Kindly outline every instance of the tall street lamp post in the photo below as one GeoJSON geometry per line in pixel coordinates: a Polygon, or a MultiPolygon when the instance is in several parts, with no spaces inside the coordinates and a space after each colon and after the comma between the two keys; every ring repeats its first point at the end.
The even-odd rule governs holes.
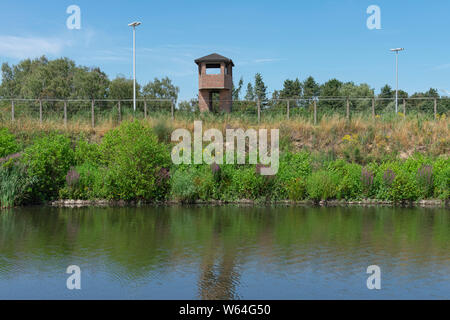
{"type": "Polygon", "coordinates": [[[134,113],[136,110],[136,27],[142,24],[140,23],[142,22],[134,22],[129,24],[128,25],[128,26],[133,27],[133,105],[134,113]]]}
{"type": "Polygon", "coordinates": [[[404,48],[397,48],[389,50],[396,53],[396,96],[395,105],[395,109],[396,115],[398,112],[398,54],[399,52],[404,50],[404,48]]]}

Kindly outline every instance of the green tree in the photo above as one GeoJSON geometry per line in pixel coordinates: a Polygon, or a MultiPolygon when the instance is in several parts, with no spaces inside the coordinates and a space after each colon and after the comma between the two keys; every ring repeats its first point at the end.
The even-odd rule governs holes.
{"type": "Polygon", "coordinates": [[[370,88],[370,86],[369,85],[364,83],[362,84],[357,85],[352,82],[347,82],[342,85],[340,89],[340,96],[348,97],[353,98],[360,97],[373,97],[374,95],[374,90],[370,88]]]}
{"type": "Polygon", "coordinates": [[[16,83],[20,86],[19,92],[19,96],[26,98],[41,98],[45,96],[45,87],[48,80],[48,75],[46,71],[46,67],[48,64],[48,59],[44,56],[40,57],[40,58],[32,60],[28,59],[20,62],[17,66],[14,67],[14,75],[16,83]]]}
{"type": "MultiPolygon", "coordinates": [[[[283,85],[283,89],[279,92],[275,90],[272,97],[274,99],[294,99],[296,100],[302,97],[302,84],[297,77],[295,80],[290,80],[288,79],[284,81],[283,85]]],[[[286,102],[279,101],[277,102],[274,101],[273,104],[277,109],[281,109],[284,111],[286,107],[286,102]]],[[[290,101],[290,107],[294,107],[299,105],[298,101],[290,101]]]]}
{"type": "Polygon", "coordinates": [[[284,81],[283,88],[280,92],[280,98],[284,99],[289,98],[300,98],[302,95],[302,84],[299,80],[298,78],[294,80],[291,80],[288,79],[284,81]]]}
{"type": "Polygon", "coordinates": [[[44,74],[45,82],[43,96],[59,99],[64,99],[70,97],[73,88],[72,85],[76,67],[75,62],[67,58],[62,58],[50,61],[49,61],[47,65],[40,67],[43,69],[40,74],[44,74]]]}
{"type": "Polygon", "coordinates": [[[145,97],[151,99],[168,99],[172,100],[176,102],[178,98],[179,91],[179,87],[175,86],[169,78],[165,77],[160,80],[157,78],[154,79],[154,81],[151,81],[143,87],[142,92],[145,97]]]}
{"type": "Polygon", "coordinates": [[[198,105],[198,100],[196,99],[192,99],[189,101],[181,101],[178,105],[178,110],[182,111],[183,112],[187,112],[191,113],[192,112],[196,112],[199,110],[198,105]]]}
{"type": "Polygon", "coordinates": [[[381,91],[379,95],[377,96],[380,98],[389,99],[394,97],[395,96],[395,92],[393,92],[391,87],[390,86],[386,84],[385,86],[381,88],[381,91]]]}
{"type": "Polygon", "coordinates": [[[169,187],[168,182],[169,173],[168,169],[171,163],[170,159],[170,155],[166,145],[159,143],[158,139],[153,130],[136,121],[131,122],[125,122],[119,127],[107,132],[103,139],[100,149],[102,156],[102,161],[107,169],[105,179],[107,187],[108,193],[112,199],[135,200],[159,200],[165,197],[169,187]]]}
{"type": "Polygon", "coordinates": [[[45,90],[47,78],[45,68],[41,66],[37,66],[21,83],[21,88],[20,92],[22,97],[29,98],[33,98],[37,99],[45,97],[45,90]]]}
{"type": "MultiPolygon", "coordinates": [[[[122,76],[118,76],[113,80],[111,81],[109,89],[109,97],[113,99],[132,99],[133,97],[133,80],[131,79],[126,79],[126,78],[122,76]]],[[[136,82],[136,89],[137,93],[138,93],[140,89],[140,85],[136,82]]]]}
{"type": "Polygon", "coordinates": [[[280,91],[278,90],[274,90],[272,93],[272,100],[276,100],[281,99],[280,95],[280,91]]]}
{"type": "Polygon", "coordinates": [[[26,167],[30,177],[36,178],[38,182],[32,192],[35,200],[45,201],[54,199],[57,195],[59,190],[64,184],[67,172],[75,162],[74,153],[72,146],[72,142],[67,136],[52,134],[36,140],[33,144],[25,149],[21,160],[26,167]]]}
{"type": "Polygon", "coordinates": [[[303,86],[303,97],[306,98],[311,98],[318,97],[320,93],[320,87],[318,83],[316,82],[312,76],[310,76],[304,81],[303,86]]]}
{"type": "Polygon", "coordinates": [[[254,88],[253,87],[251,83],[248,83],[247,88],[246,94],[245,96],[245,100],[251,101],[255,100],[254,88]]]}
{"type": "Polygon", "coordinates": [[[13,69],[13,68],[10,67],[8,63],[3,63],[2,66],[1,70],[2,74],[2,84],[0,87],[0,96],[7,97],[12,97],[17,96],[20,88],[19,87],[15,80],[13,69]]]}
{"type": "MultiPolygon", "coordinates": [[[[330,98],[339,97],[343,94],[341,92],[341,87],[344,86],[342,82],[336,79],[331,79],[322,85],[320,89],[320,98],[330,98]]],[[[330,110],[337,110],[339,109],[343,110],[343,102],[338,100],[323,100],[319,102],[321,109],[330,110]]]]}
{"type": "Polygon", "coordinates": [[[438,98],[440,97],[437,90],[432,88],[431,88],[426,92],[421,92],[415,93],[411,96],[412,100],[408,101],[408,105],[407,109],[411,110],[411,109],[417,112],[422,112],[433,113],[434,111],[434,100],[429,98],[438,98]]]}
{"type": "Polygon", "coordinates": [[[267,103],[267,88],[260,73],[257,73],[255,76],[254,93],[256,98],[260,100],[262,105],[268,104],[267,103]]]}
{"type": "Polygon", "coordinates": [[[12,67],[7,64],[2,64],[2,95],[9,96],[31,98],[69,98],[74,88],[73,79],[76,68],[75,62],[67,58],[63,58],[49,61],[45,56],[33,60],[27,59],[12,67]]]}
{"type": "Polygon", "coordinates": [[[356,98],[372,98],[374,95],[374,90],[370,88],[369,84],[361,84],[357,85],[352,82],[347,82],[342,85],[340,89],[340,96],[346,97],[350,98],[350,105],[353,110],[364,111],[370,110],[371,103],[370,99],[365,100],[359,99],[353,99],[356,98]]]}
{"type": "Polygon", "coordinates": [[[109,85],[109,80],[106,74],[98,68],[79,67],[75,70],[73,81],[74,90],[72,92],[72,97],[78,98],[99,99],[103,99],[107,97],[107,93],[109,85]]]}
{"type": "Polygon", "coordinates": [[[242,89],[244,82],[242,77],[241,77],[238,83],[238,85],[239,86],[235,87],[233,82],[232,92],[232,96],[234,101],[239,101],[240,99],[240,93],[242,89]]]}
{"type": "Polygon", "coordinates": [[[322,85],[320,91],[320,96],[323,97],[339,97],[341,93],[341,88],[344,84],[342,82],[336,79],[331,79],[322,85]]]}

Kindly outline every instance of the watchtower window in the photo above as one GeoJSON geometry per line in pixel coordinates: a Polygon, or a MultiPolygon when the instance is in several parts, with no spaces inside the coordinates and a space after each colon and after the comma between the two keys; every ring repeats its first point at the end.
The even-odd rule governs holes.
{"type": "Polygon", "coordinates": [[[221,68],[220,64],[206,64],[206,74],[209,75],[214,75],[221,74],[221,68]]]}

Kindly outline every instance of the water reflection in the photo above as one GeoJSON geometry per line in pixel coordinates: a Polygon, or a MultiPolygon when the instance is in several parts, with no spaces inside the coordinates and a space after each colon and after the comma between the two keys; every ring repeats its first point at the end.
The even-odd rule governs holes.
{"type": "Polygon", "coordinates": [[[85,289],[76,297],[89,298],[152,298],[243,299],[352,298],[450,298],[450,273],[450,212],[444,209],[340,208],[311,208],[295,207],[283,208],[196,207],[97,208],[67,209],[40,207],[15,209],[0,212],[0,298],[9,298],[12,291],[17,298],[36,298],[43,297],[72,298],[62,286],[52,287],[49,283],[65,283],[65,275],[61,272],[70,264],[81,265],[87,278],[85,289]],[[384,290],[376,297],[365,288],[365,268],[372,264],[382,265],[384,290]],[[33,280],[21,282],[22,277],[33,280]]]}

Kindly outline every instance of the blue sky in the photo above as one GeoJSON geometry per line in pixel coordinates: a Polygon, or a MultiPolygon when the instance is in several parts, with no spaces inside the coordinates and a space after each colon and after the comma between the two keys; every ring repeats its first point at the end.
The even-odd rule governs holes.
{"type": "Polygon", "coordinates": [[[137,77],[140,84],[157,77],[169,76],[180,89],[180,99],[190,99],[196,95],[198,83],[194,59],[215,52],[233,59],[236,65],[234,73],[235,83],[243,76],[245,83],[253,79],[255,73],[260,72],[270,92],[281,88],[284,79],[304,79],[311,74],[319,83],[334,78],[368,84],[377,91],[386,83],[395,86],[395,57],[388,49],[395,47],[407,48],[400,56],[400,88],[411,93],[433,88],[450,90],[450,1],[446,0],[389,0],[290,1],[284,0],[202,1],[198,0],[174,1],[111,0],[107,1],[62,0],[48,1],[3,0],[0,5],[0,62],[16,63],[24,58],[32,58],[44,54],[51,58],[66,56],[82,65],[98,66],[112,78],[118,75],[132,76],[132,33],[127,23],[137,20],[144,22],[137,30],[137,77]],[[67,7],[74,4],[81,8],[81,30],[70,30],[66,27],[67,7]],[[369,30],[365,22],[369,16],[366,12],[369,5],[378,5],[381,10],[381,30],[369,30]]]}

